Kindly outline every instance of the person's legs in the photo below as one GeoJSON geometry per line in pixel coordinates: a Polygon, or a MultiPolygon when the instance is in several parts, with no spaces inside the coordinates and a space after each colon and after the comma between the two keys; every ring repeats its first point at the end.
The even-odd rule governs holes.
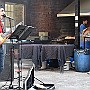
{"type": "Polygon", "coordinates": [[[4,54],[3,49],[4,48],[0,47],[0,73],[1,73],[4,67],[4,54]]]}

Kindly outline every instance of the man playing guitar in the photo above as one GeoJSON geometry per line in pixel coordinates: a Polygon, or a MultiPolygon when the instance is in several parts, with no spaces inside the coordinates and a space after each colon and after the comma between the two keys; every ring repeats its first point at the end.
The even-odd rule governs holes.
{"type": "Polygon", "coordinates": [[[5,13],[4,9],[2,5],[0,5],[0,73],[1,73],[4,67],[4,51],[2,45],[7,38],[9,38],[10,34],[6,35],[3,39],[1,36],[3,33],[3,26],[4,28],[2,21],[2,20],[4,17],[3,16],[5,13]]]}

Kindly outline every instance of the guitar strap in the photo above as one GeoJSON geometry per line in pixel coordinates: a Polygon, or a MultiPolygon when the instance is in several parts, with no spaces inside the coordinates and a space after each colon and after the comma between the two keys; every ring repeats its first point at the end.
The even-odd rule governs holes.
{"type": "Polygon", "coordinates": [[[0,19],[0,33],[3,33],[3,29],[4,27],[2,21],[0,19]]]}
{"type": "MultiPolygon", "coordinates": [[[[1,20],[0,21],[0,33],[3,33],[3,24],[1,20]]],[[[2,45],[0,45],[0,48],[2,48],[2,45]]]]}

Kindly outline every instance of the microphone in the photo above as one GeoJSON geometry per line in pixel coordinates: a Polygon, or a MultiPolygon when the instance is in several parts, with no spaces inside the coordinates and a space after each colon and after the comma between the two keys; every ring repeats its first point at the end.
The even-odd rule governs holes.
{"type": "Polygon", "coordinates": [[[35,28],[37,27],[29,26],[27,27],[35,28]]]}
{"type": "Polygon", "coordinates": [[[5,18],[12,19],[10,20],[15,20],[11,17],[5,15],[5,14],[1,15],[5,18]]]}

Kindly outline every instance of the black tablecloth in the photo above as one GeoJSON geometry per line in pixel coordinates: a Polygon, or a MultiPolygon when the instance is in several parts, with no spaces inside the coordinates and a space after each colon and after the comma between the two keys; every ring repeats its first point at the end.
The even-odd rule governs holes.
{"type": "Polygon", "coordinates": [[[61,45],[53,44],[25,44],[23,45],[22,46],[22,58],[29,59],[31,58],[33,62],[37,68],[42,65],[41,64],[41,63],[46,60],[49,59],[57,59],[62,62],[62,66],[65,62],[67,57],[72,56],[73,56],[74,45],[72,44],[64,45],[66,44],[61,45]]]}

